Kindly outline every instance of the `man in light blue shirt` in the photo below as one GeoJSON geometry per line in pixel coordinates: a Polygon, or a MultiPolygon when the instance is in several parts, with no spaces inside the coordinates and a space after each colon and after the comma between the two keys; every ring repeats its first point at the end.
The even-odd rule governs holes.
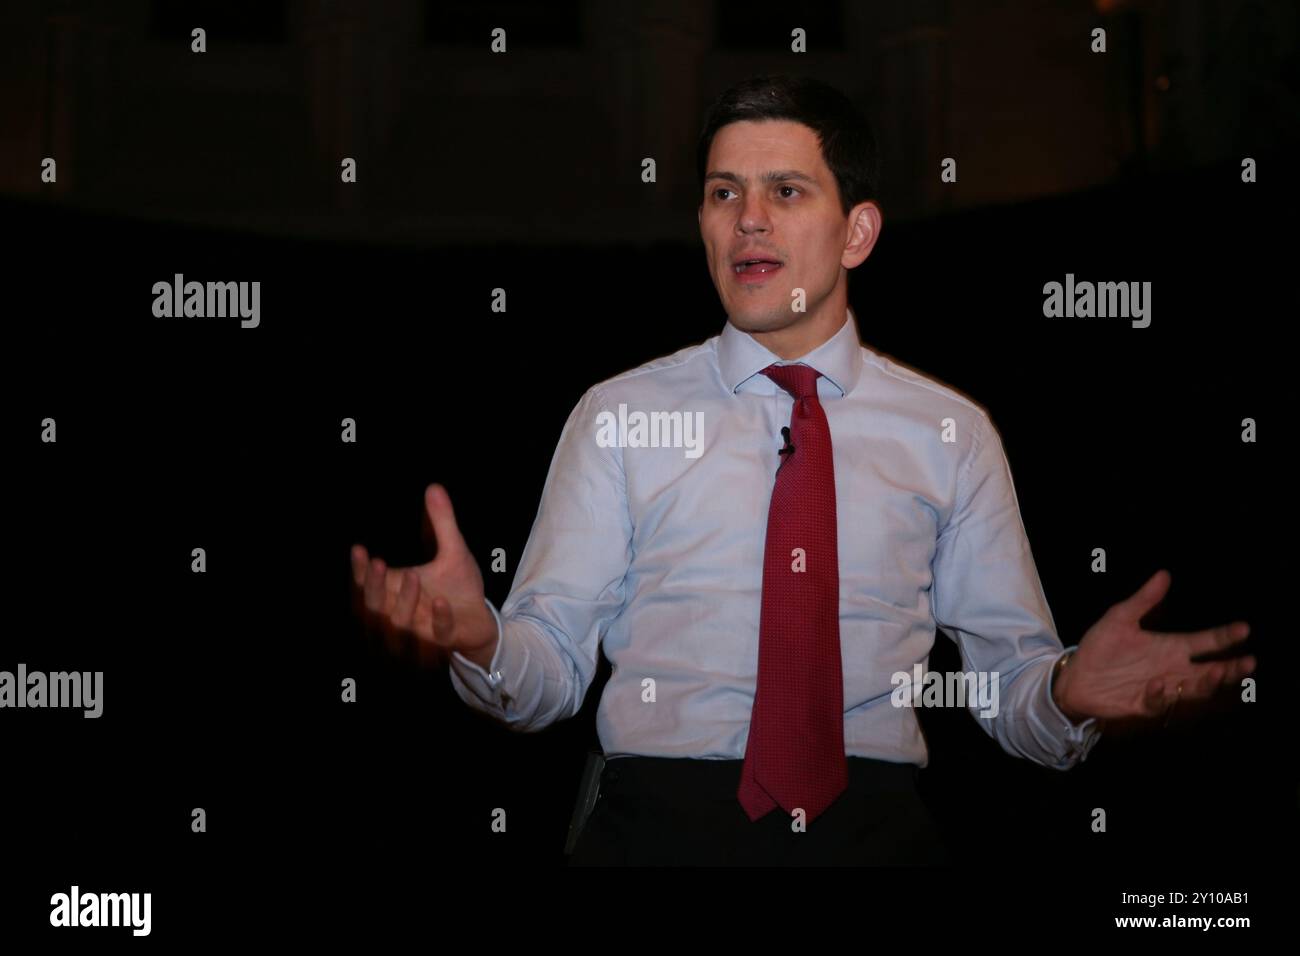
{"type": "MultiPolygon", "coordinates": [[[[501,639],[486,669],[457,652],[451,656],[451,683],[465,702],[520,730],[535,730],[577,714],[596,671],[600,641],[613,668],[598,708],[597,729],[605,754],[743,759],[755,687],[765,530],[782,428],[791,420],[793,398],[757,370],[783,360],[729,322],[714,338],[591,387],[573,411],[561,435],[528,543],[501,615],[501,639]],[[682,447],[601,447],[597,416],[624,406],[628,413],[679,409],[703,419],[698,458],[682,447]]],[[[861,346],[853,315],[846,311],[832,337],[797,360],[823,373],[817,384],[834,439],[846,754],[925,765],[928,756],[914,708],[896,706],[894,675],[925,665],[939,625],[957,639],[966,671],[1000,674],[999,708],[978,723],[1011,753],[1064,769],[1083,757],[1098,738],[1097,719],[1069,721],[1048,691],[1048,674],[1063,650],[1037,576],[998,435],[984,411],[964,397],[861,346]]]]}
{"type": "MultiPolygon", "coordinates": [[[[684,768],[712,762],[719,797],[738,783],[755,705],[767,516],[794,398],[761,371],[772,365],[803,364],[820,373],[815,385],[833,443],[845,753],[857,768],[924,767],[929,759],[916,705],[965,706],[1004,751],[1063,770],[1085,758],[1100,736],[1103,719],[1160,715],[1173,701],[1200,698],[1253,669],[1253,658],[1193,665],[1189,657],[1243,640],[1244,623],[1183,635],[1147,633],[1138,620],[1165,595],[1170,576],[1159,571],[1137,594],[1114,607],[1069,651],[1059,637],[1032,556],[999,432],[983,408],[963,394],[864,346],[847,296],[848,272],[868,257],[881,232],[870,128],[839,93],[813,82],[760,76],[727,92],[711,110],[701,137],[699,223],[710,271],[729,319],[717,335],[589,387],[564,425],[510,594],[498,612],[483,596],[482,577],[457,529],[445,488],[433,484],[426,495],[440,555],[419,569],[389,569],[358,546],[353,553],[354,576],[370,611],[391,630],[417,636],[449,657],[451,685],[465,703],[520,731],[535,731],[577,714],[595,675],[601,647],[613,667],[596,712],[599,739],[610,766],[658,767],[680,784],[684,768]],[[926,682],[922,679],[938,629],[957,642],[965,673],[961,681],[926,682]]],[[[684,843],[725,824],[740,842],[749,822],[734,803],[690,836],[676,831],[684,843]]],[[[615,833],[613,818],[602,821],[604,840],[627,843],[636,826],[651,834],[648,809],[615,833]]],[[[642,783],[669,780],[638,771],[642,783]]]]}

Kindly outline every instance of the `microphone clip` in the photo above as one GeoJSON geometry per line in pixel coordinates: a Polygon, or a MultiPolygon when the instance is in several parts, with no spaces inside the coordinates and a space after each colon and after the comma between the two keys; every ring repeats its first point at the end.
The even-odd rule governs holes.
{"type": "Polygon", "coordinates": [[[791,441],[790,434],[790,428],[784,425],[781,430],[785,445],[779,450],[778,454],[783,456],[787,455],[791,455],[795,452],[795,447],[791,441]]]}

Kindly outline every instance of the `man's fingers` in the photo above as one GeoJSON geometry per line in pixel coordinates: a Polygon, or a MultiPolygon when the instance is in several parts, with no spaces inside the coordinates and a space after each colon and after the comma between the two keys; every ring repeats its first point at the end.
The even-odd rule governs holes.
{"type": "Polygon", "coordinates": [[[408,569],[400,574],[394,573],[389,577],[398,579],[400,584],[397,596],[394,602],[392,614],[392,621],[395,626],[404,630],[410,630],[420,592],[420,586],[417,574],[412,570],[408,569]]]}
{"type": "Polygon", "coordinates": [[[1168,675],[1152,678],[1146,686],[1143,703],[1144,713],[1150,717],[1157,717],[1167,713],[1170,708],[1182,702],[1208,700],[1223,686],[1238,684],[1241,679],[1254,671],[1258,662],[1253,656],[1248,655],[1230,660],[1193,664],[1190,671],[1181,675],[1168,675]]]}
{"type": "Polygon", "coordinates": [[[1254,672],[1257,665],[1256,659],[1251,655],[1246,655],[1231,662],[1233,666],[1230,674],[1227,678],[1225,682],[1238,682],[1243,678],[1254,672]]]}
{"type": "Polygon", "coordinates": [[[1168,635],[1180,638],[1185,642],[1189,656],[1197,656],[1219,651],[1244,641],[1249,636],[1250,628],[1246,622],[1240,621],[1186,634],[1168,635]]]}
{"type": "Polygon", "coordinates": [[[355,544],[351,550],[351,562],[354,584],[359,589],[364,589],[368,570],[369,556],[363,545],[355,544]]]}
{"type": "Polygon", "coordinates": [[[1184,684],[1184,696],[1194,699],[1207,698],[1213,694],[1222,681],[1225,669],[1224,665],[1219,663],[1201,665],[1194,669],[1192,678],[1184,684]]]}
{"type": "MultiPolygon", "coordinates": [[[[382,631],[391,652],[398,653],[404,640],[413,635],[418,639],[417,648],[422,659],[434,664],[446,653],[453,639],[454,619],[450,604],[445,597],[432,595],[421,584],[418,572],[412,568],[389,568],[382,559],[370,557],[364,546],[353,545],[350,555],[354,581],[360,589],[370,622],[382,631]]],[[[449,512],[439,518],[440,523],[451,516],[449,512]]],[[[435,503],[434,510],[442,506],[435,503]]]]}
{"type": "Polygon", "coordinates": [[[1228,660],[1193,665],[1193,678],[1195,682],[1198,696],[1210,697],[1221,687],[1230,684],[1238,684],[1242,678],[1254,671],[1256,664],[1254,656],[1248,655],[1228,660]]]}
{"type": "Polygon", "coordinates": [[[432,595],[421,587],[419,591],[411,625],[411,629],[418,639],[418,644],[433,646],[433,624],[432,595]]]}
{"type": "Polygon", "coordinates": [[[374,614],[382,615],[387,608],[388,593],[386,579],[386,566],[381,559],[375,558],[370,561],[365,587],[365,601],[367,610],[374,614]]]}
{"type": "Polygon", "coordinates": [[[390,603],[395,602],[403,586],[405,573],[405,569],[388,568],[385,580],[385,586],[387,594],[391,600],[390,603]]]}

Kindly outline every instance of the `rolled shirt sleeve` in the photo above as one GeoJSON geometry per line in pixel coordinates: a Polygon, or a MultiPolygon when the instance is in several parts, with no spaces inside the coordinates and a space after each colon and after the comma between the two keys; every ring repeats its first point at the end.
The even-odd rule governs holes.
{"type": "Polygon", "coordinates": [[[999,434],[985,412],[978,413],[965,458],[959,467],[953,509],[938,538],[932,565],[931,603],[936,624],[957,642],[966,673],[985,674],[990,681],[997,672],[998,706],[993,716],[977,703],[968,704],[979,725],[1007,752],[1052,768],[1066,770],[1085,758],[1102,734],[1096,717],[1074,724],[1060,711],[1049,689],[1053,665],[1066,651],[1060,639],[1038,575],[1024,527],[1011,473],[999,434]]]}

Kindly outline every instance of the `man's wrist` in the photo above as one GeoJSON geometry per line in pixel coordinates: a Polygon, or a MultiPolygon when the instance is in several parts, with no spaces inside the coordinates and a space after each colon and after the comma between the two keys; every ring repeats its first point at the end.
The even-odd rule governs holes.
{"type": "Polygon", "coordinates": [[[498,640],[495,634],[489,643],[472,652],[462,652],[464,657],[485,670],[488,670],[495,655],[496,648],[498,640]]]}
{"type": "Polygon", "coordinates": [[[1077,648],[1071,648],[1059,658],[1052,668],[1050,679],[1050,685],[1053,699],[1061,713],[1073,723],[1079,723],[1086,719],[1086,715],[1073,710],[1069,703],[1067,691],[1071,674],[1069,667],[1069,662],[1076,652],[1077,648]]]}
{"type": "Polygon", "coordinates": [[[495,614],[488,607],[485,602],[484,607],[485,620],[481,624],[483,642],[476,642],[477,646],[471,651],[460,651],[463,657],[485,670],[489,670],[496,653],[499,637],[499,632],[495,614]]]}

